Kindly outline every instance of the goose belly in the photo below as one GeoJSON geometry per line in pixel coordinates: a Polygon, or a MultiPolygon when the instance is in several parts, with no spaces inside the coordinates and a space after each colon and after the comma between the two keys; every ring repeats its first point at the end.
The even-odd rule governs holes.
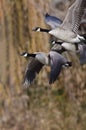
{"type": "Polygon", "coordinates": [[[43,53],[38,54],[36,55],[36,59],[40,62],[45,65],[48,65],[49,64],[49,60],[47,56],[43,53]]]}
{"type": "Polygon", "coordinates": [[[76,52],[76,48],[74,44],[72,43],[65,43],[65,41],[62,45],[62,47],[63,47],[68,51],[76,52]]]}
{"type": "Polygon", "coordinates": [[[73,31],[65,30],[55,29],[53,30],[52,30],[48,33],[50,34],[61,40],[65,42],[71,43],[80,42],[80,40],[75,33],[71,32],[73,31]]]}

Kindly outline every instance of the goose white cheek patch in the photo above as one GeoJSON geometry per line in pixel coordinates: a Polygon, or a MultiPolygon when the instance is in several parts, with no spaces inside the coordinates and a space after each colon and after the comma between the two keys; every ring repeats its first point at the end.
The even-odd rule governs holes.
{"type": "Polygon", "coordinates": [[[40,32],[40,28],[39,29],[38,27],[37,32],[40,32]]]}

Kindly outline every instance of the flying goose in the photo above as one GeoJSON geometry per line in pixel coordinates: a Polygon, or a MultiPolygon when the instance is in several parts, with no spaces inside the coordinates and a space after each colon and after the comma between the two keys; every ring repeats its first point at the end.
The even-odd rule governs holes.
{"type": "MultiPolygon", "coordinates": [[[[52,43],[54,46],[55,44],[59,45],[57,44],[61,45],[60,49],[55,47],[56,50],[61,54],[65,51],[73,52],[77,54],[79,58],[80,63],[81,65],[86,64],[86,44],[82,43],[83,44],[78,44],[74,43],[76,44],[71,44],[71,48],[69,43],[61,42],[60,42],[53,40],[52,43]]],[[[51,51],[53,49],[52,47],[51,51]]]]}
{"type": "Polygon", "coordinates": [[[81,18],[83,14],[86,7],[86,3],[85,0],[76,0],[71,6],[68,10],[67,14],[62,24],[57,27],[58,28],[50,29],[45,29],[38,27],[31,29],[34,31],[42,32],[46,32],[54,36],[60,40],[65,41],[63,42],[74,43],[80,43],[81,41],[85,41],[86,43],[86,35],[79,35],[78,33],[78,29],[80,24],[81,18]]]}
{"type": "Polygon", "coordinates": [[[26,57],[32,57],[32,59],[28,65],[25,72],[24,83],[25,86],[29,86],[33,81],[35,79],[37,72],[38,74],[44,65],[49,65],[51,69],[50,74],[49,80],[49,84],[51,84],[55,82],[58,77],[61,71],[62,67],[68,67],[72,65],[70,61],[66,61],[68,60],[62,56],[62,55],[55,51],[51,51],[47,54],[42,52],[36,52],[32,54],[26,53],[28,52],[24,52],[20,55],[26,57]]]}
{"type": "MultiPolygon", "coordinates": [[[[59,42],[54,40],[50,43],[52,43],[52,45],[57,44],[61,45],[63,49],[64,47],[65,51],[74,52],[74,53],[78,52],[78,49],[80,48],[78,48],[80,44],[73,43],[75,44],[64,42],[59,42]]],[[[83,45],[83,44],[82,43],[82,45],[83,45]]]]}
{"type": "MultiPolygon", "coordinates": [[[[58,41],[53,40],[52,43],[53,44],[58,44],[62,46],[60,47],[55,46],[54,49],[55,50],[59,51],[58,52],[58,53],[62,53],[64,51],[69,51],[73,52],[77,54],[78,52],[79,56],[80,64],[86,64],[86,47],[85,43],[81,43],[81,45],[79,44],[73,43],[75,44],[70,43],[70,44],[66,42],[58,41]]],[[[61,20],[57,18],[55,17],[54,19],[53,16],[51,16],[48,14],[45,15],[46,23],[50,25],[52,29],[53,28],[58,27],[58,24],[61,24],[63,22],[61,20]],[[47,18],[49,18],[48,22],[47,23],[47,18]],[[58,22],[58,20],[60,20],[61,22],[58,22]]],[[[80,27],[83,23],[86,24],[86,18],[85,20],[86,16],[85,18],[86,14],[86,9],[84,12],[84,16],[83,14],[82,18],[80,22],[80,25],[78,24],[80,27]]],[[[70,27],[70,24],[69,25],[70,27]]]]}

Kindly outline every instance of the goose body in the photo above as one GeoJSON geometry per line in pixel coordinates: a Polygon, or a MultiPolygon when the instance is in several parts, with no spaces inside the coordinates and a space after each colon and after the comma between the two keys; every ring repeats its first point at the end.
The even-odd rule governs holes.
{"type": "MultiPolygon", "coordinates": [[[[80,44],[75,44],[64,42],[60,42],[53,40],[51,43],[55,45],[55,44],[59,45],[59,43],[61,47],[59,48],[61,48],[60,51],[62,53],[65,51],[70,51],[76,53],[77,50],[78,52],[78,45],[80,44]],[[61,51],[62,50],[64,51],[61,51]]],[[[58,52],[58,47],[57,50],[58,52]]]]}
{"type": "Polygon", "coordinates": [[[60,54],[55,51],[50,51],[48,54],[48,55],[42,52],[35,52],[37,53],[30,54],[26,52],[22,53],[21,55],[25,57],[33,57],[33,58],[29,64],[28,65],[26,69],[24,81],[24,83],[26,86],[31,84],[35,78],[37,73],[39,73],[43,66],[46,65],[50,66],[51,69],[50,74],[49,83],[51,84],[55,82],[58,77],[60,73],[63,66],[67,67],[71,66],[71,62],[67,61],[67,59],[65,58],[60,54]]]}
{"type": "Polygon", "coordinates": [[[85,38],[82,36],[80,36],[76,34],[69,30],[67,30],[59,27],[57,28],[50,31],[49,30],[49,34],[53,35],[54,36],[60,40],[65,41],[63,42],[74,43],[78,43],[82,41],[83,40],[84,42],[85,38]]]}
{"type": "Polygon", "coordinates": [[[70,51],[76,53],[77,47],[75,47],[79,45],[75,44],[77,45],[71,43],[63,42],[61,46],[64,48],[65,48],[66,51],[70,51]]]}
{"type": "Polygon", "coordinates": [[[47,65],[49,64],[49,60],[47,54],[43,52],[39,52],[31,53],[24,52],[20,55],[26,57],[30,57],[34,58],[40,62],[41,63],[47,65]]]}
{"type": "Polygon", "coordinates": [[[49,63],[49,59],[47,55],[48,54],[46,54],[42,52],[38,52],[37,51],[36,56],[35,58],[40,62],[45,65],[48,65],[49,63]]]}

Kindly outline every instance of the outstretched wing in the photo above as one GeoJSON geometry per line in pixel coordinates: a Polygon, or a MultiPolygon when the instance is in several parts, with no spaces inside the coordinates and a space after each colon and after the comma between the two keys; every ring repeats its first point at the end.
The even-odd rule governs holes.
{"type": "Polygon", "coordinates": [[[54,80],[55,82],[58,77],[61,71],[62,67],[62,65],[64,65],[65,64],[67,60],[60,54],[54,51],[50,51],[50,63],[51,69],[49,82],[50,84],[54,83],[54,80]]]}
{"type": "Polygon", "coordinates": [[[39,73],[43,66],[44,65],[37,60],[36,59],[32,59],[28,65],[25,72],[24,81],[24,86],[28,86],[32,83],[35,78],[37,73],[39,73]]]}
{"type": "Polygon", "coordinates": [[[84,12],[84,13],[80,22],[80,24],[85,23],[86,25],[86,8],[84,12]]]}
{"type": "Polygon", "coordinates": [[[86,45],[84,43],[83,45],[79,45],[80,55],[79,56],[80,64],[86,64],[86,45]]]}
{"type": "Polygon", "coordinates": [[[58,18],[54,16],[52,16],[47,13],[45,15],[45,22],[53,29],[57,27],[58,27],[58,24],[59,26],[62,22],[63,21],[58,18]]]}
{"type": "Polygon", "coordinates": [[[78,29],[80,25],[80,22],[86,7],[86,1],[84,0],[76,0],[72,6],[71,4],[71,6],[68,10],[67,14],[61,26],[67,29],[69,29],[76,33],[78,33],[78,29]]]}

